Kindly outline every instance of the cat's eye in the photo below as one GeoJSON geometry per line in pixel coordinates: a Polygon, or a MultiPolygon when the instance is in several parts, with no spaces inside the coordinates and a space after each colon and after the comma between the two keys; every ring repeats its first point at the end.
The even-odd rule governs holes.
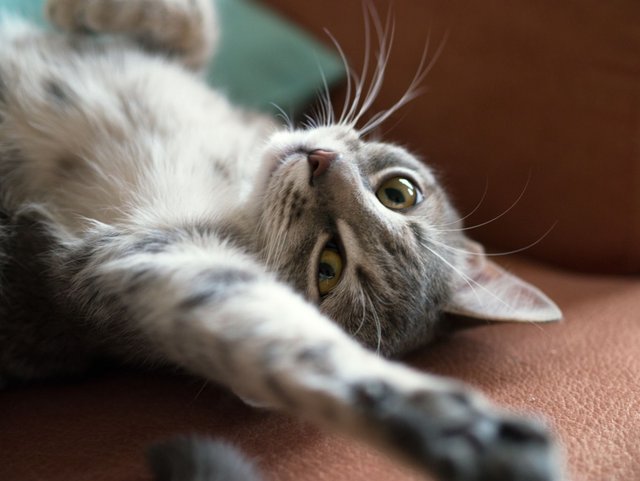
{"type": "Polygon", "coordinates": [[[332,242],[330,242],[324,248],[320,256],[318,271],[318,288],[321,295],[325,295],[335,288],[339,281],[343,270],[343,259],[336,245],[332,242]]]}
{"type": "Polygon", "coordinates": [[[377,197],[383,205],[390,209],[396,210],[405,209],[416,205],[421,198],[420,192],[411,180],[403,177],[394,177],[387,180],[380,186],[376,192],[377,197]]]}

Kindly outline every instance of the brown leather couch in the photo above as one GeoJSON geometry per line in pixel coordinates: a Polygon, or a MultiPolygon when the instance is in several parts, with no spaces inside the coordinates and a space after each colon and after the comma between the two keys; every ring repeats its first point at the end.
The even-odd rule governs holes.
{"type": "MultiPolygon", "coordinates": [[[[516,410],[540,413],[553,426],[565,450],[570,479],[577,481],[640,481],[640,154],[640,4],[634,0],[612,2],[539,0],[395,1],[396,45],[378,107],[388,106],[401,94],[415,72],[429,25],[436,44],[449,30],[449,42],[426,82],[428,90],[387,124],[386,136],[412,147],[436,167],[470,225],[482,225],[470,231],[475,238],[504,252],[532,245],[522,253],[501,259],[504,266],[541,287],[561,306],[566,319],[557,325],[503,325],[464,331],[406,359],[417,368],[458,378],[480,388],[495,401],[516,410]]],[[[253,456],[272,481],[405,481],[423,479],[362,445],[282,415],[253,410],[222,390],[198,379],[160,374],[113,373],[78,383],[37,386],[0,393],[0,479],[14,481],[149,480],[141,453],[149,442],[178,433],[194,431],[228,439],[253,456]]],[[[360,1],[330,0],[311,2],[268,0],[269,4],[326,42],[322,27],[329,27],[352,59],[362,58],[362,17],[360,1]]],[[[375,2],[382,13],[387,9],[385,2],[375,2]]]]}

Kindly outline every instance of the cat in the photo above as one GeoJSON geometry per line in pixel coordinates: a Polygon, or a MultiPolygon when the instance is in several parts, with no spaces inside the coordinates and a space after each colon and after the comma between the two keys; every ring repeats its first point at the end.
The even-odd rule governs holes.
{"type": "MultiPolygon", "coordinates": [[[[125,364],[179,367],[225,385],[247,402],[282,410],[362,439],[443,480],[555,480],[560,475],[556,446],[548,430],[534,421],[499,411],[472,389],[456,381],[421,373],[390,359],[430,342],[447,326],[445,312],[483,320],[552,321],[562,317],[554,303],[534,287],[502,270],[485,256],[481,247],[465,237],[461,220],[432,171],[407,149],[367,137],[372,123],[358,126],[363,108],[355,97],[339,117],[328,110],[307,128],[282,125],[265,115],[242,110],[205,85],[198,74],[215,50],[218,26],[210,0],[48,0],[45,11],[58,32],[44,31],[14,18],[4,18],[0,27],[0,378],[25,381],[82,373],[103,357],[125,364]]],[[[192,440],[156,452],[189,451],[192,440]]]]}

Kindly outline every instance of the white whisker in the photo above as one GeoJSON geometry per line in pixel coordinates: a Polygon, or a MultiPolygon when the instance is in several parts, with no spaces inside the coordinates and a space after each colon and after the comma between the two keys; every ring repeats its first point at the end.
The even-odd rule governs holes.
{"type": "MultiPolygon", "coordinates": [[[[329,30],[324,30],[336,48],[346,71],[346,92],[338,117],[332,106],[327,82],[322,72],[324,91],[318,95],[321,109],[318,115],[320,119],[311,125],[329,125],[336,124],[355,128],[369,111],[380,94],[393,47],[396,25],[389,7],[384,25],[372,1],[363,1],[364,37],[364,56],[361,72],[359,76],[350,66],[343,48],[329,30]],[[372,27],[377,40],[377,52],[375,56],[375,67],[369,79],[369,72],[372,55],[372,27]],[[369,85],[365,93],[365,87],[369,85]]],[[[445,32],[442,40],[433,55],[429,58],[429,52],[431,40],[431,28],[416,72],[408,87],[398,100],[392,106],[373,115],[358,130],[360,136],[365,136],[375,129],[401,108],[423,92],[420,86],[435,64],[442,52],[447,41],[449,32],[445,32]]]]}
{"type": "Polygon", "coordinates": [[[406,91],[396,103],[388,109],[377,114],[370,119],[360,130],[361,135],[365,135],[370,132],[386,120],[398,110],[412,100],[421,93],[419,87],[430,72],[441,54],[448,39],[449,32],[447,31],[431,59],[427,62],[430,39],[430,33],[422,55],[421,60],[415,75],[406,91]]]}
{"type": "Polygon", "coordinates": [[[360,295],[359,297],[362,308],[362,318],[358,327],[354,333],[352,333],[352,336],[356,337],[364,325],[365,324],[367,311],[366,306],[366,299],[365,295],[363,291],[360,291],[360,295]]]}
{"type": "Polygon", "coordinates": [[[288,130],[293,130],[294,127],[290,115],[287,114],[284,109],[275,103],[271,102],[270,105],[272,105],[277,111],[278,109],[278,114],[277,116],[281,118],[285,123],[287,127],[288,130]]]}
{"type": "Polygon", "coordinates": [[[484,286],[473,279],[459,269],[447,260],[435,250],[430,247],[426,244],[421,245],[428,250],[437,257],[449,267],[458,275],[459,275],[472,290],[478,301],[480,301],[480,298],[474,286],[474,285],[484,291],[499,302],[508,309],[510,310],[513,308],[493,292],[488,289],[484,286]]]}
{"type": "Polygon", "coordinates": [[[317,56],[315,58],[317,67],[321,76],[322,84],[322,89],[318,94],[318,110],[319,108],[318,117],[321,117],[317,119],[316,125],[322,125],[327,126],[332,124],[335,122],[333,108],[330,99],[331,99],[330,92],[326,76],[324,72],[317,56]]]}
{"type": "Polygon", "coordinates": [[[481,197],[474,208],[467,214],[465,216],[443,224],[439,224],[432,226],[437,228],[445,226],[453,225],[454,224],[458,224],[462,222],[474,214],[480,207],[484,201],[488,192],[489,182],[488,176],[485,180],[485,184],[483,192],[481,197]]]}
{"type": "Polygon", "coordinates": [[[357,114],[352,120],[353,125],[357,124],[362,117],[371,107],[378,96],[383,84],[386,69],[390,56],[393,44],[395,33],[395,23],[389,12],[384,28],[379,16],[373,7],[370,6],[370,13],[378,40],[378,52],[376,65],[376,69],[371,80],[370,86],[357,114]]]}
{"type": "Polygon", "coordinates": [[[376,329],[377,341],[376,350],[376,354],[380,354],[382,339],[382,326],[380,320],[376,311],[375,306],[372,306],[371,312],[374,322],[376,329]]]}
{"type": "Polygon", "coordinates": [[[465,249],[457,248],[431,238],[429,240],[447,250],[472,256],[489,257],[497,257],[515,254],[523,252],[533,247],[541,242],[546,238],[557,225],[558,221],[555,221],[551,227],[536,240],[526,246],[508,251],[489,253],[482,253],[470,251],[465,249]]]}
{"type": "Polygon", "coordinates": [[[340,120],[340,124],[345,124],[350,123],[358,108],[368,73],[371,51],[371,27],[368,14],[364,1],[362,5],[362,10],[364,22],[364,33],[365,37],[364,46],[364,55],[361,73],[359,77],[355,77],[356,85],[354,97],[348,110],[343,111],[340,120]]]}
{"type": "Polygon", "coordinates": [[[436,228],[440,232],[458,232],[472,230],[489,224],[499,219],[511,211],[520,201],[523,197],[530,183],[531,179],[531,171],[529,171],[528,177],[524,187],[518,196],[512,204],[504,211],[493,218],[476,225],[465,227],[453,229],[439,229],[438,225],[431,226],[436,228]]]}
{"type": "Polygon", "coordinates": [[[323,90],[319,97],[322,107],[322,112],[324,113],[322,125],[328,125],[334,122],[333,114],[333,109],[330,100],[330,93],[328,84],[326,76],[320,65],[318,60],[316,59],[320,72],[323,86],[323,90]]]}
{"type": "Polygon", "coordinates": [[[340,44],[329,30],[324,29],[326,35],[328,35],[335,47],[342,61],[346,71],[346,81],[347,81],[345,97],[341,111],[340,117],[338,121],[339,124],[343,124],[346,119],[343,118],[345,114],[349,108],[349,103],[351,98],[353,85],[352,84],[352,80],[355,75],[352,70],[350,66],[346,56],[340,44]]]}
{"type": "Polygon", "coordinates": [[[315,118],[308,114],[305,114],[303,124],[304,126],[312,128],[317,128],[318,126],[318,122],[315,118]]]}
{"type": "Polygon", "coordinates": [[[369,19],[369,14],[367,10],[367,6],[363,1],[362,6],[362,15],[364,22],[364,35],[365,39],[364,44],[364,53],[361,72],[359,77],[354,74],[357,83],[354,96],[350,106],[344,117],[344,122],[353,125],[353,120],[357,114],[365,84],[369,73],[369,63],[371,59],[371,23],[369,19]]]}

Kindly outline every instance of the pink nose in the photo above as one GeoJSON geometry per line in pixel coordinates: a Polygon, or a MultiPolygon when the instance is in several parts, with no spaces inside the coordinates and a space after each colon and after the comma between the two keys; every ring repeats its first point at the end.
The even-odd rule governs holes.
{"type": "Polygon", "coordinates": [[[336,152],[320,149],[315,150],[311,151],[307,154],[307,159],[311,168],[313,178],[321,176],[325,172],[326,172],[332,162],[338,158],[338,154],[336,152]]]}

